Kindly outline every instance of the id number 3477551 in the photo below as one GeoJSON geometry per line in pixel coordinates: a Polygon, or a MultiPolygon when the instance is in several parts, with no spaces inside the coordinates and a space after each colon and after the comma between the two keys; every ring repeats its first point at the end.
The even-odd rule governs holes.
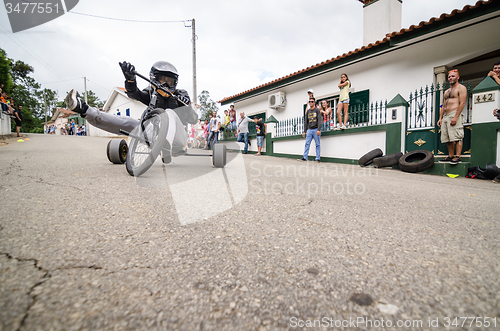
{"type": "Polygon", "coordinates": [[[63,11],[63,9],[59,7],[59,3],[38,3],[24,2],[22,3],[13,4],[11,3],[5,3],[6,10],[8,14],[15,12],[20,14],[29,13],[38,13],[42,14],[44,13],[48,14],[53,13],[59,13],[60,10],[63,11]]]}

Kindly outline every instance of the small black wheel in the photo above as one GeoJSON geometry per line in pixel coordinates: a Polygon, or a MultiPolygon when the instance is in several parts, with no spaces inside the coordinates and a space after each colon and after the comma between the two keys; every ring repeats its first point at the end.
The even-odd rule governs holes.
{"type": "Polygon", "coordinates": [[[399,162],[399,166],[402,171],[414,173],[424,171],[430,168],[434,165],[434,155],[430,151],[424,150],[415,150],[404,155],[400,157],[399,162]]]}
{"type": "Polygon", "coordinates": [[[122,164],[126,162],[127,155],[128,151],[128,147],[126,141],[122,139],[121,140],[117,139],[113,139],[108,142],[107,149],[107,156],[109,161],[114,164],[122,164]]]}
{"type": "Polygon", "coordinates": [[[400,157],[404,154],[400,152],[396,153],[395,153],[379,157],[373,159],[373,163],[374,167],[378,168],[387,167],[393,166],[398,164],[400,157]]]}
{"type": "Polygon", "coordinates": [[[364,155],[358,160],[358,164],[363,167],[368,165],[371,164],[374,158],[379,157],[383,155],[383,151],[379,148],[378,148],[369,152],[364,155]]]}
{"type": "Polygon", "coordinates": [[[214,167],[219,168],[224,168],[226,164],[226,159],[227,153],[225,144],[224,144],[217,143],[213,145],[213,150],[212,159],[214,167]]]}
{"type": "Polygon", "coordinates": [[[126,168],[128,173],[132,176],[139,176],[143,174],[152,166],[165,144],[168,127],[168,117],[164,110],[159,108],[151,111],[150,116],[151,117],[144,122],[144,133],[140,126],[140,125],[131,132],[131,135],[141,138],[139,139],[132,137],[130,141],[128,156],[126,160],[126,168]]]}

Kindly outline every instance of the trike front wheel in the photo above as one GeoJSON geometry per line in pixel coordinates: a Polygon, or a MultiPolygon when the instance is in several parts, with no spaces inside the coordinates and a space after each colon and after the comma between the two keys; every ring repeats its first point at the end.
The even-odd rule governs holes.
{"type": "Polygon", "coordinates": [[[153,109],[150,114],[150,118],[144,121],[144,132],[140,125],[132,131],[126,163],[127,172],[132,176],[139,176],[143,174],[151,167],[162,150],[163,147],[166,146],[166,137],[168,129],[168,117],[164,110],[160,109],[153,109]]]}

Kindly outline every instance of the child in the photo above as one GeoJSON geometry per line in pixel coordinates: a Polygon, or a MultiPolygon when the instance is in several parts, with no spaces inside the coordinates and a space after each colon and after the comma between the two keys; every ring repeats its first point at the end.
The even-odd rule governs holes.
{"type": "Polygon", "coordinates": [[[343,73],[341,76],[340,82],[338,86],[340,90],[340,94],[339,101],[337,107],[337,115],[338,119],[337,128],[344,129],[346,129],[346,125],[348,120],[349,94],[349,88],[352,86],[348,78],[347,74],[343,73]],[[342,109],[344,113],[344,119],[342,124],[342,109]]]}

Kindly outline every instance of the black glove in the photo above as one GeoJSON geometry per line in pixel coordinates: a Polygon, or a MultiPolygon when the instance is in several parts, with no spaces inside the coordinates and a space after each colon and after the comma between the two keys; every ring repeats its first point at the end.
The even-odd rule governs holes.
{"type": "Polygon", "coordinates": [[[185,105],[189,105],[190,103],[190,98],[187,96],[183,94],[182,94],[177,90],[176,89],[173,93],[178,99],[179,100],[185,104],[185,105]]]}
{"type": "Polygon", "coordinates": [[[135,67],[132,64],[125,61],[120,63],[119,64],[126,79],[127,80],[131,81],[135,80],[136,76],[133,72],[135,71],[135,67]]]}

